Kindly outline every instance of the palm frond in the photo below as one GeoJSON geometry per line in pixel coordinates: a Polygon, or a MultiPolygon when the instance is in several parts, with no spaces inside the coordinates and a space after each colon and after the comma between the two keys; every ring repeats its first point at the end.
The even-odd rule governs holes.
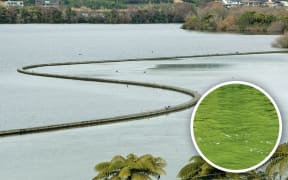
{"type": "Polygon", "coordinates": [[[200,169],[198,165],[193,163],[190,163],[186,165],[178,172],[177,178],[178,177],[182,179],[190,179],[196,176],[197,176],[200,171],[200,169]]]}
{"type": "Polygon", "coordinates": [[[273,177],[275,173],[279,173],[280,175],[284,175],[288,168],[287,166],[288,162],[288,144],[286,143],[284,143],[279,146],[276,151],[270,159],[266,164],[267,165],[265,170],[265,174],[268,176],[269,176],[273,177]]]}
{"type": "Polygon", "coordinates": [[[122,179],[126,179],[131,176],[131,171],[129,167],[126,167],[122,168],[118,176],[122,179]]]}
{"type": "Polygon", "coordinates": [[[125,168],[125,162],[121,161],[115,161],[111,162],[111,163],[109,167],[108,166],[108,171],[112,172],[116,171],[120,171],[124,166],[125,168]]]}
{"type": "Polygon", "coordinates": [[[108,168],[110,166],[110,162],[101,162],[103,163],[99,163],[95,166],[94,170],[95,168],[95,171],[99,172],[103,170],[108,168]]]}
{"type": "Polygon", "coordinates": [[[147,175],[138,173],[134,173],[131,178],[131,180],[152,180],[152,178],[151,178],[147,175]]]}
{"type": "Polygon", "coordinates": [[[150,154],[146,154],[139,157],[137,155],[133,154],[128,154],[125,159],[123,156],[118,155],[113,157],[111,161],[109,162],[104,162],[100,163],[95,166],[95,170],[99,173],[98,174],[94,179],[95,180],[114,179],[118,180],[119,179],[127,179],[131,178],[135,180],[150,180],[152,176],[157,178],[158,177],[166,174],[164,168],[166,165],[166,161],[163,159],[159,157],[154,157],[150,154]]]}
{"type": "Polygon", "coordinates": [[[111,161],[111,162],[116,161],[120,161],[125,162],[126,160],[123,156],[117,155],[113,157],[111,161]]]}

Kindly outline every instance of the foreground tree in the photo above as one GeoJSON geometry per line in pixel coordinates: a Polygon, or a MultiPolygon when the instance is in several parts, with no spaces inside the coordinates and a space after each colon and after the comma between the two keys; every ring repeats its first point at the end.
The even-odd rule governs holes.
{"type": "Polygon", "coordinates": [[[243,179],[247,180],[249,179],[253,180],[260,179],[257,174],[256,171],[253,171],[245,173],[238,174],[225,172],[219,170],[215,168],[210,165],[199,156],[193,156],[189,161],[189,163],[182,168],[179,172],[177,176],[179,178],[182,180],[191,180],[198,179],[196,180],[216,179],[240,179],[238,180],[243,179]]]}
{"type": "Polygon", "coordinates": [[[286,143],[284,143],[279,146],[276,151],[267,163],[266,162],[267,166],[265,172],[266,176],[270,177],[274,180],[275,176],[279,176],[279,179],[281,180],[283,176],[288,170],[288,144],[286,143]]]}
{"type": "MultiPolygon", "coordinates": [[[[177,176],[183,180],[190,179],[196,179],[201,176],[204,176],[213,172],[211,172],[212,169],[214,169],[199,156],[193,156],[189,161],[189,163],[182,168],[179,172],[177,176]]],[[[216,173],[214,172],[212,173],[214,174],[216,173]]],[[[218,172],[217,173],[218,175],[218,172]]]]}
{"type": "Polygon", "coordinates": [[[111,161],[108,162],[104,162],[100,163],[95,166],[95,171],[98,172],[97,176],[92,179],[95,180],[152,180],[152,177],[159,179],[161,175],[165,175],[166,173],[164,169],[166,165],[166,164],[165,160],[159,157],[153,157],[152,155],[148,154],[139,157],[133,154],[129,154],[126,158],[122,156],[118,155],[113,157],[111,161]]]}

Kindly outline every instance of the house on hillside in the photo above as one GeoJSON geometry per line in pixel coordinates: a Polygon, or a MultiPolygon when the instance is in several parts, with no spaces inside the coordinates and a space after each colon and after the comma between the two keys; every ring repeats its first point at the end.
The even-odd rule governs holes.
{"type": "Polygon", "coordinates": [[[61,0],[35,0],[35,4],[36,6],[47,7],[59,7],[61,3],[61,0]]]}
{"type": "MultiPolygon", "coordinates": [[[[283,6],[286,2],[287,6],[288,4],[286,1],[273,0],[221,0],[223,5],[226,7],[244,6],[254,7],[265,6],[273,7],[282,5],[283,6]],[[283,3],[281,5],[281,2],[285,2],[283,3]]],[[[220,1],[218,0],[217,0],[218,2],[220,1]]]]}
{"type": "Polygon", "coordinates": [[[185,1],[181,0],[173,0],[173,3],[183,3],[185,1]]]}
{"type": "Polygon", "coordinates": [[[23,7],[24,6],[24,2],[22,1],[13,1],[7,0],[9,1],[4,1],[2,4],[3,6],[8,7],[23,7]]]}
{"type": "Polygon", "coordinates": [[[233,7],[241,5],[241,0],[222,0],[223,5],[226,7],[233,7]]]}
{"type": "Polygon", "coordinates": [[[245,6],[249,6],[256,7],[261,6],[266,2],[262,0],[242,0],[242,4],[245,6]]]}

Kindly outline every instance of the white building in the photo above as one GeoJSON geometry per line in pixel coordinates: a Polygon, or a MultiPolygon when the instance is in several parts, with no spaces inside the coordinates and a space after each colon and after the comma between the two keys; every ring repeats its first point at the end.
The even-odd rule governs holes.
{"type": "Polygon", "coordinates": [[[244,6],[253,6],[257,7],[262,6],[266,6],[273,7],[281,5],[282,6],[288,6],[288,2],[287,1],[271,0],[220,0],[216,0],[217,2],[222,1],[222,4],[227,7],[244,6]]]}
{"type": "Polygon", "coordinates": [[[288,2],[286,1],[280,1],[280,4],[283,6],[288,7],[288,2]]]}
{"type": "Polygon", "coordinates": [[[9,7],[23,7],[24,6],[24,2],[22,1],[13,1],[7,0],[9,1],[4,1],[4,6],[9,7]]]}
{"type": "Polygon", "coordinates": [[[35,4],[36,6],[49,7],[59,7],[61,3],[61,0],[35,0],[35,4]]]}
{"type": "Polygon", "coordinates": [[[222,0],[223,5],[226,7],[231,7],[238,6],[242,5],[241,0],[222,0]]]}

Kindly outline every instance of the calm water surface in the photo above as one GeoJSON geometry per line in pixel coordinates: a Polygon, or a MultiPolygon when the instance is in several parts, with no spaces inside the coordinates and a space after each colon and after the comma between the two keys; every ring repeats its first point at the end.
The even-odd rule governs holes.
{"type": "MultiPolygon", "coordinates": [[[[141,88],[63,80],[35,77],[19,74],[15,70],[19,66],[37,63],[132,58],[149,57],[192,55],[196,54],[240,52],[274,50],[270,45],[277,36],[269,35],[251,35],[215,34],[184,31],[180,29],[180,25],[170,25],[0,25],[0,130],[14,128],[28,127],[38,125],[93,119],[149,110],[185,101],[188,97],[164,91],[141,88]]],[[[5,138],[0,139],[0,177],[4,179],[22,180],[41,179],[71,180],[90,179],[94,176],[93,168],[96,162],[108,160],[116,154],[125,155],[129,153],[143,154],[148,153],[165,158],[168,162],[167,175],[160,179],[174,179],[178,171],[195,152],[190,137],[190,118],[192,110],[187,110],[181,112],[140,121],[40,134],[5,138]]],[[[286,118],[288,102],[287,87],[288,65],[286,54],[271,55],[230,56],[224,57],[188,59],[180,59],[167,61],[149,62],[112,63],[108,65],[92,65],[66,66],[54,68],[40,68],[36,71],[44,71],[85,76],[133,80],[159,83],[183,87],[196,90],[202,93],[217,83],[229,80],[245,80],[259,85],[270,93],[278,103],[283,115],[284,125],[284,134],[287,130],[286,118]]],[[[287,141],[287,133],[281,141],[287,141]]]]}

